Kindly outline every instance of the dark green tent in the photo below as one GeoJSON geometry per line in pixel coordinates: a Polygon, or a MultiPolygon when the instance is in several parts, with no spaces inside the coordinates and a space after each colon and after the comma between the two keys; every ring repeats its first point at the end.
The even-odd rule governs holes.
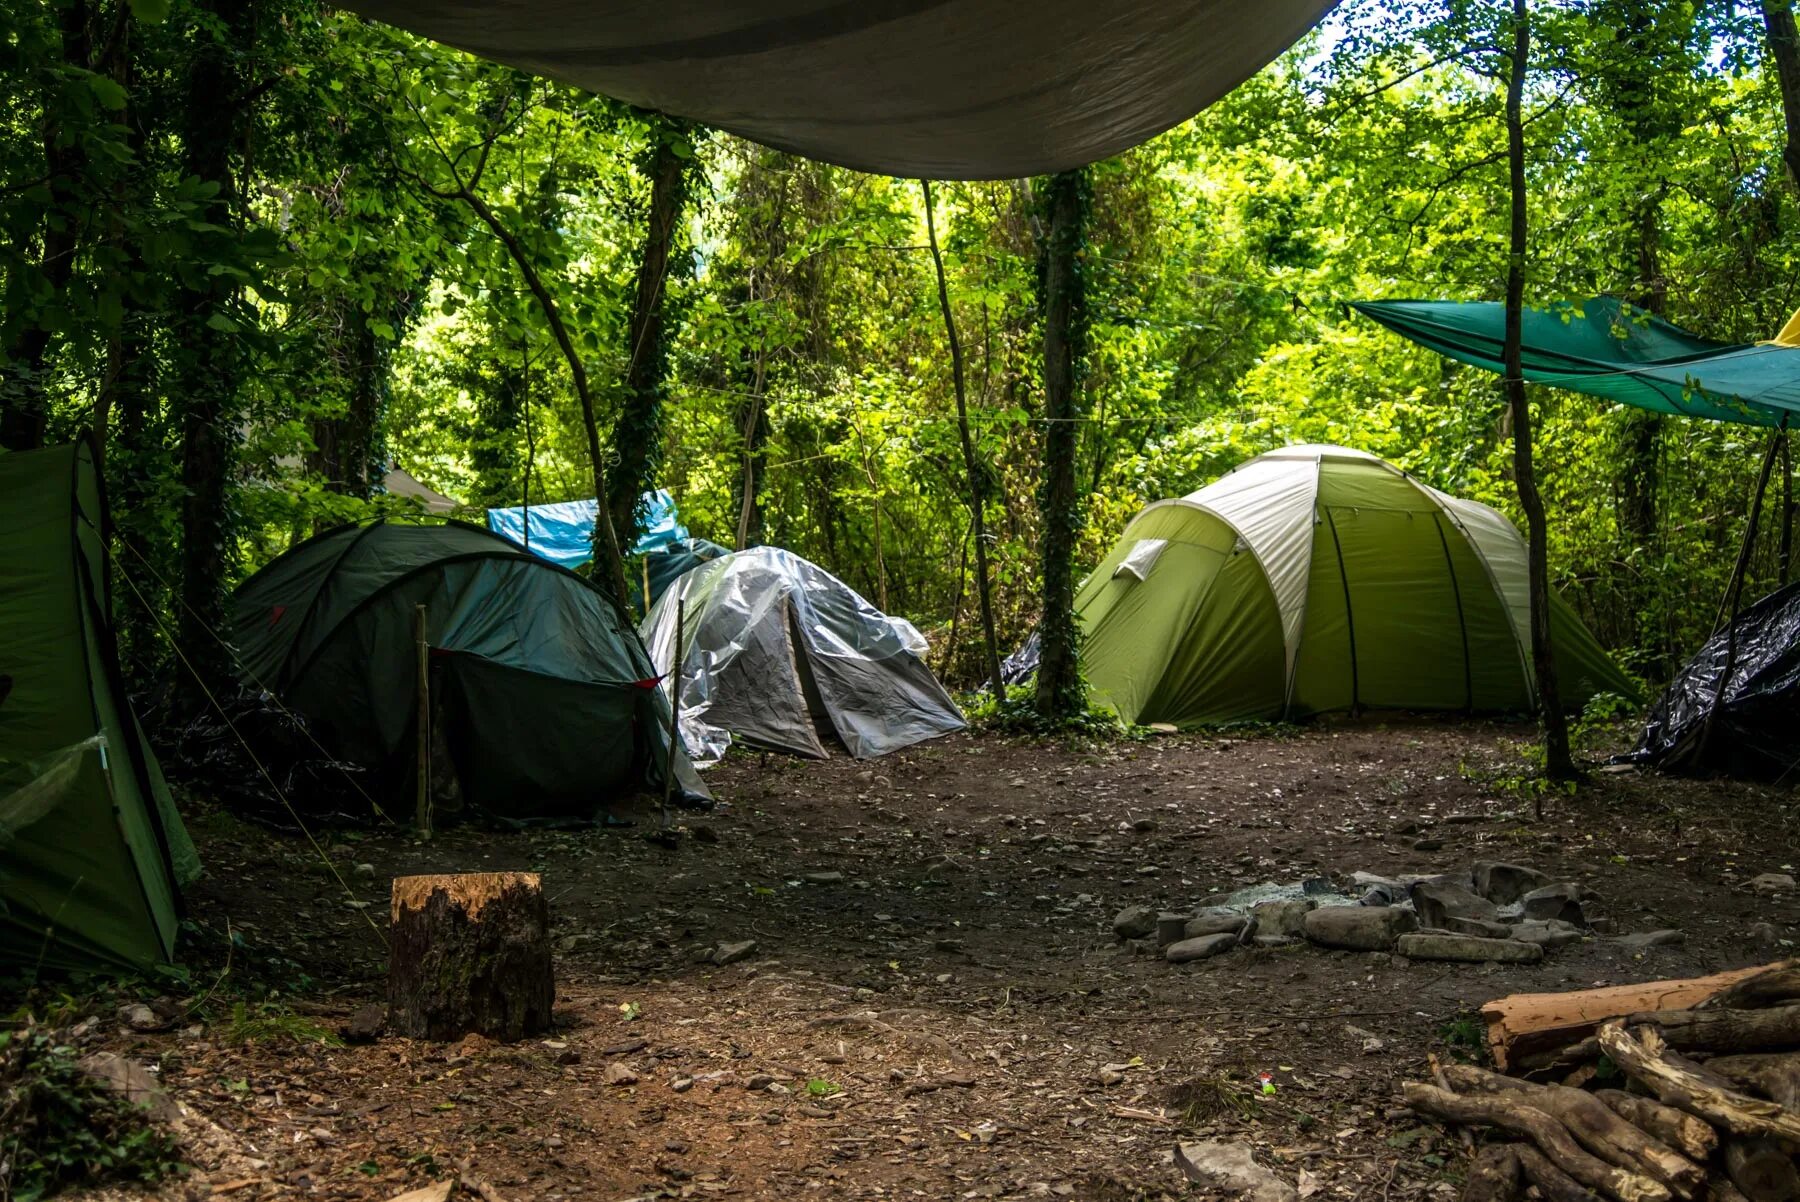
{"type": "MultiPolygon", "coordinates": [[[[669,716],[642,643],[603,594],[588,581],[480,527],[453,521],[440,524],[377,523],[333,529],[297,546],[248,579],[235,594],[232,623],[245,683],[269,690],[309,723],[324,748],[372,770],[396,817],[410,812],[416,769],[417,680],[416,606],[426,606],[435,752],[449,760],[453,776],[432,765],[439,810],[463,804],[501,821],[593,815],[603,803],[662,780],[669,716]]],[[[681,792],[705,795],[697,779],[678,756],[681,792]]]]}
{"type": "MultiPolygon", "coordinates": [[[[1706,339],[1611,297],[1598,297],[1577,303],[1562,302],[1523,311],[1523,366],[1525,379],[1654,411],[1772,427],[1800,409],[1800,314],[1770,342],[1728,344],[1706,339]]],[[[1505,306],[1497,302],[1404,301],[1352,302],[1354,310],[1444,356],[1497,373],[1503,370],[1505,306]]]]}
{"type": "Polygon", "coordinates": [[[179,886],[199,873],[198,859],[128,702],[119,672],[109,621],[108,566],[103,526],[105,510],[91,442],[0,456],[0,970],[136,968],[170,960],[179,918],[179,886]]]}

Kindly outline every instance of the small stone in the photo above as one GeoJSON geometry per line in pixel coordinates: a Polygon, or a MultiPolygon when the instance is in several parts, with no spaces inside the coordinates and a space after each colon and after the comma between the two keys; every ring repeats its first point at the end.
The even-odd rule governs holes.
{"type": "Polygon", "coordinates": [[[728,942],[720,944],[713,953],[711,959],[715,965],[722,966],[733,964],[745,959],[755,952],[757,945],[755,939],[735,942],[728,942]]]}
{"type": "Polygon", "coordinates": [[[1238,934],[1228,932],[1181,940],[1169,946],[1164,953],[1169,963],[1180,964],[1216,956],[1237,945],[1238,934]]]}
{"type": "Polygon", "coordinates": [[[677,1093],[684,1093],[691,1089],[695,1083],[694,1078],[690,1076],[681,1076],[673,1079],[670,1083],[670,1089],[677,1093]]]}
{"type": "Polygon", "coordinates": [[[1418,920],[1410,910],[1392,907],[1334,906],[1315,909],[1305,915],[1303,922],[1304,935],[1311,941],[1326,947],[1360,951],[1378,951],[1392,947],[1397,936],[1416,929],[1418,920]]]}
{"type": "Polygon", "coordinates": [[[154,1120],[165,1123],[177,1121],[181,1116],[180,1106],[164,1092],[157,1078],[142,1064],[110,1052],[96,1052],[81,1058],[76,1064],[82,1072],[102,1085],[106,1090],[123,1096],[126,1100],[147,1110],[154,1120]]]}
{"type": "Polygon", "coordinates": [[[150,1006],[140,1003],[135,1003],[119,1007],[118,1013],[119,1021],[130,1030],[138,1032],[154,1032],[163,1029],[165,1025],[164,1021],[150,1006]]]}
{"type": "Polygon", "coordinates": [[[1525,918],[1544,920],[1558,919],[1583,927],[1589,925],[1583,904],[1598,900],[1597,895],[1582,885],[1572,882],[1562,882],[1534,890],[1520,898],[1525,918]]]}
{"type": "Polygon", "coordinates": [[[1367,1055],[1381,1054],[1386,1051],[1387,1044],[1378,1037],[1371,1036],[1365,1038],[1361,1046],[1362,1054],[1367,1055]]]}
{"type": "Polygon", "coordinates": [[[356,877],[367,879],[373,879],[376,875],[376,871],[375,866],[371,863],[363,862],[354,865],[353,872],[356,877]]]}
{"type": "Polygon", "coordinates": [[[1512,924],[1510,928],[1510,938],[1516,941],[1534,943],[1550,951],[1582,940],[1584,936],[1581,929],[1568,922],[1553,920],[1529,920],[1512,924]]]}
{"type": "Polygon", "coordinates": [[[804,874],[801,879],[807,884],[818,885],[834,885],[843,883],[846,878],[842,872],[834,871],[823,871],[804,874]]]}
{"type": "Polygon", "coordinates": [[[1469,918],[1487,921],[1493,921],[1498,911],[1493,903],[1473,892],[1455,885],[1430,881],[1421,881],[1412,887],[1410,895],[1420,923],[1425,928],[1448,929],[1447,920],[1451,918],[1469,918]]]}
{"type": "Polygon", "coordinates": [[[775,1083],[774,1075],[763,1073],[751,1075],[744,1083],[745,1089],[754,1092],[766,1090],[769,1086],[775,1083]]]}
{"type": "Polygon", "coordinates": [[[1512,929],[1508,924],[1475,918],[1461,918],[1453,917],[1445,920],[1444,929],[1452,933],[1487,938],[1506,939],[1512,937],[1512,929]]]}
{"type": "Polygon", "coordinates": [[[1519,901],[1528,893],[1552,883],[1547,875],[1535,869],[1507,863],[1482,861],[1475,864],[1472,870],[1473,890],[1497,906],[1506,906],[1519,901]]]}
{"type": "Polygon", "coordinates": [[[1165,946],[1179,941],[1185,937],[1184,931],[1189,919],[1188,915],[1172,913],[1163,913],[1158,916],[1156,932],[1156,938],[1159,945],[1165,946]]]}
{"type": "Polygon", "coordinates": [[[1772,949],[1778,946],[1781,941],[1780,933],[1773,924],[1766,922],[1757,922],[1747,928],[1746,933],[1754,943],[1763,948],[1772,949]]]}
{"type": "Polygon", "coordinates": [[[692,837],[696,842],[706,844],[717,844],[720,838],[716,830],[709,825],[698,824],[689,828],[692,837]]]}
{"type": "Polygon", "coordinates": [[[607,1065],[602,1077],[604,1083],[611,1086],[626,1086],[636,1084],[640,1079],[639,1074],[628,1065],[622,1062],[614,1062],[607,1065]]]}
{"type": "Polygon", "coordinates": [[[1401,935],[1396,944],[1396,950],[1408,959],[1465,962],[1534,963],[1543,959],[1544,949],[1539,945],[1506,939],[1492,939],[1461,935],[1421,933],[1401,935]]]}
{"type": "Polygon", "coordinates": [[[561,1149],[564,1145],[564,1141],[560,1136],[550,1135],[544,1139],[544,1147],[552,1150],[561,1149]]]}
{"type": "Polygon", "coordinates": [[[1179,1144],[1174,1153],[1174,1164],[1192,1181],[1207,1189],[1228,1196],[1244,1198],[1246,1202],[1298,1202],[1298,1191],[1273,1172],[1255,1161],[1249,1143],[1237,1141],[1207,1141],[1179,1144]]]}
{"type": "Polygon", "coordinates": [[[1154,934],[1157,927],[1158,912],[1143,906],[1131,906],[1120,911],[1113,920],[1112,928],[1116,936],[1123,940],[1145,938],[1154,934]]]}
{"type": "Polygon", "coordinates": [[[1391,828],[1393,834],[1400,836],[1415,836],[1420,834],[1422,830],[1421,824],[1413,820],[1403,820],[1391,828]]]}
{"type": "Polygon", "coordinates": [[[955,939],[941,939],[934,942],[934,950],[943,953],[959,953],[963,951],[965,946],[963,941],[955,939]]]}
{"type": "Polygon", "coordinates": [[[1634,933],[1619,937],[1618,943],[1633,952],[1640,952],[1650,948],[1679,945],[1685,942],[1685,933],[1676,929],[1662,929],[1645,932],[1634,933]]]}
{"type": "Polygon", "coordinates": [[[1748,883],[1751,888],[1761,892],[1788,892],[1796,889],[1796,879],[1791,874],[1770,872],[1753,877],[1748,883]]]}
{"type": "Polygon", "coordinates": [[[1436,852],[1442,850],[1445,844],[1443,840],[1434,838],[1424,838],[1411,844],[1411,850],[1418,852],[1436,852]]]}
{"type": "Polygon", "coordinates": [[[1109,1066],[1097,1070],[1096,1079],[1102,1086],[1112,1086],[1122,1083],[1125,1078],[1123,1072],[1109,1066]]]}
{"type": "Polygon", "coordinates": [[[1132,822],[1132,829],[1139,833],[1153,833],[1159,829],[1159,823],[1154,818],[1142,818],[1132,822]]]}
{"type": "Polygon", "coordinates": [[[1309,898],[1302,898],[1267,901],[1254,906],[1251,912],[1259,927],[1259,938],[1270,936],[1298,936],[1303,932],[1305,915],[1315,908],[1315,903],[1309,898]]]}
{"type": "Polygon", "coordinates": [[[1181,938],[1194,939],[1206,936],[1228,933],[1234,935],[1241,933],[1249,920],[1245,915],[1231,911],[1218,910],[1206,913],[1186,921],[1181,938]]]}
{"type": "Polygon", "coordinates": [[[342,1034],[346,1042],[354,1044],[371,1042],[379,1038],[387,1023],[387,1008],[379,1003],[367,1003],[354,1011],[344,1027],[342,1034]]]}

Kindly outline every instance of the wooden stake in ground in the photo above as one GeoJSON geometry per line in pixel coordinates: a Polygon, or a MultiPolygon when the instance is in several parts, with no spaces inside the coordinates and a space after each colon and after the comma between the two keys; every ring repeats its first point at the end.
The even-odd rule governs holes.
{"type": "Polygon", "coordinates": [[[400,877],[393,881],[388,989],[389,1021],[393,1030],[414,1038],[450,1040],[472,1032],[509,1042],[550,1029],[554,989],[547,905],[537,873],[504,872],[400,877]]]}
{"type": "Polygon", "coordinates": [[[429,668],[428,615],[427,606],[421,603],[415,607],[415,636],[417,660],[417,782],[414,821],[419,834],[428,840],[431,836],[431,717],[429,668]]]}
{"type": "MultiPolygon", "coordinates": [[[[685,625],[685,597],[678,593],[676,603],[677,607],[674,658],[670,671],[670,715],[668,729],[668,744],[661,800],[661,827],[665,832],[671,827],[669,805],[674,783],[676,758],[680,737],[679,728],[685,625]]],[[[646,574],[645,605],[649,605],[648,578],[646,574]]]]}

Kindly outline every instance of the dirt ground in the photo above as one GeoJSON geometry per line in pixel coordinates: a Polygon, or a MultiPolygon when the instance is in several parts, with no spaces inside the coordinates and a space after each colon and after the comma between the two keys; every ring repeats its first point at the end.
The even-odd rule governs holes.
{"type": "Polygon", "coordinates": [[[523,868],[543,873],[558,941],[558,1030],[541,1042],[432,1045],[394,1038],[339,1048],[254,1029],[259,1009],[132,1035],[106,1017],[89,1041],[146,1060],[210,1134],[196,1143],[197,1170],[168,1197],[381,1199],[459,1172],[490,1201],[685,1198],[1200,1198],[1171,1161],[1179,1140],[1243,1140],[1308,1198],[1364,1200],[1454,1196],[1460,1149],[1398,1106],[1397,1083],[1426,1073],[1426,1055],[1466,1052],[1473,1008],[1495,995],[1706,973],[1780,955],[1747,928],[1764,920],[1792,939],[1800,900],[1751,893],[1748,878],[1800,862],[1792,798],[1765,788],[1602,773],[1577,797],[1549,796],[1541,822],[1522,783],[1528,728],[1497,724],[1310,727],[1243,738],[1175,736],[1089,748],[986,736],[949,737],[872,763],[740,755],[711,773],[717,811],[683,817],[687,830],[672,849],[645,839],[657,817],[640,808],[631,827],[509,834],[463,828],[424,843],[393,829],[318,833],[355,895],[348,897],[305,842],[212,813],[193,822],[209,870],[191,905],[208,931],[238,933],[243,967],[274,949],[313,979],[287,1002],[300,1017],[332,1026],[381,993],[383,948],[375,933],[394,874],[523,868]],[[1686,943],[1633,954],[1611,937],[1564,948],[1533,967],[1409,963],[1397,957],[1298,947],[1244,950],[1180,968],[1116,942],[1110,920],[1126,904],[1187,911],[1207,897],[1261,881],[1447,871],[1480,858],[1524,863],[1598,889],[1619,932],[1677,927],[1686,943]],[[704,959],[719,942],[755,940],[755,954],[725,968],[704,959]]]}

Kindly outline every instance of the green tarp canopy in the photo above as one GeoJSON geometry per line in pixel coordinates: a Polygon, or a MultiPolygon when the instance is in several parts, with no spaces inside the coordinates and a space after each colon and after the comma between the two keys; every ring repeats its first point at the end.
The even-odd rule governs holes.
{"type": "Polygon", "coordinates": [[[741,0],[479,0],[348,0],[349,9],[478,55],[651,109],[687,117],[773,147],[869,172],[906,177],[1008,179],[1054,172],[1115,155],[1195,115],[1274,59],[1318,21],[1335,0],[741,0]]]}
{"type": "MultiPolygon", "coordinates": [[[[1535,709],[1524,541],[1506,518],[1486,506],[1439,492],[1373,456],[1338,446],[1300,445],[1260,455],[1188,497],[1157,502],[1139,513],[1077,593],[1083,672],[1095,697],[1131,722],[1197,726],[1370,710],[1524,713],[1535,709]]],[[[1550,626],[1564,704],[1573,710],[1601,691],[1634,697],[1637,691],[1572,611],[1553,593],[1550,626]]]]}
{"type": "Polygon", "coordinates": [[[0,975],[21,970],[139,969],[171,959],[179,918],[179,886],[199,874],[198,859],[126,697],[111,633],[103,500],[91,443],[82,443],[0,456],[0,975]]]}
{"type": "MultiPolygon", "coordinates": [[[[439,812],[465,808],[502,821],[593,817],[605,803],[660,783],[667,758],[669,711],[638,633],[592,583],[481,527],[450,520],[441,524],[378,523],[334,528],[290,550],[243,582],[234,597],[232,616],[239,668],[247,685],[268,690],[306,720],[324,748],[373,772],[376,799],[396,818],[412,815],[417,764],[418,680],[416,606],[425,605],[434,739],[432,779],[439,812]]],[[[706,796],[684,757],[676,756],[678,793],[706,796]]]]}
{"type": "MultiPolygon", "coordinates": [[[[1706,339],[1611,297],[1526,308],[1523,315],[1523,362],[1525,379],[1654,411],[1772,427],[1800,409],[1800,354],[1794,321],[1773,342],[1727,344],[1706,339]]],[[[1447,357],[1497,373],[1503,370],[1505,306],[1499,302],[1403,301],[1352,302],[1352,308],[1384,326],[1447,357]]]]}

